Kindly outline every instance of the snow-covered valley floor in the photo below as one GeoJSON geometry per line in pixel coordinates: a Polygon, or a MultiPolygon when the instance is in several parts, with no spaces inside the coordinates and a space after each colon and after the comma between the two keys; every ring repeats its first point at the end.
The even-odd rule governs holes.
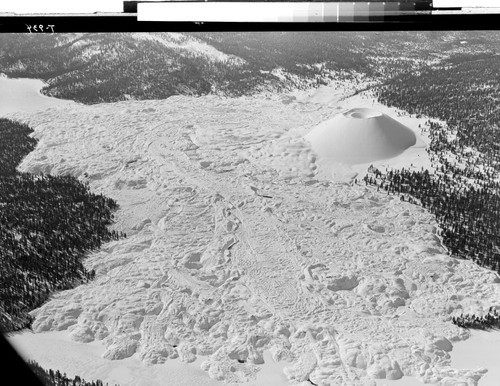
{"type": "Polygon", "coordinates": [[[78,105],[10,115],[33,126],[39,146],[23,161],[20,170],[32,172],[69,173],[89,182],[93,190],[113,198],[119,203],[115,227],[129,237],[106,245],[87,259],[86,266],[97,271],[95,281],[55,295],[34,313],[33,333],[12,335],[11,342],[42,365],[88,379],[97,377],[106,382],[135,385],[143,378],[148,385],[191,384],[247,383],[252,384],[289,384],[356,385],[393,384],[414,378],[444,385],[474,385],[485,371],[452,364],[453,346],[470,335],[450,322],[451,315],[470,312],[478,314],[499,303],[500,287],[497,275],[470,262],[449,258],[436,233],[438,224],[426,210],[360,184],[351,184],[351,177],[362,177],[368,165],[346,166],[322,164],[303,137],[310,129],[342,109],[367,106],[382,111],[414,130],[419,137],[416,145],[394,159],[373,163],[378,167],[431,167],[424,149],[426,141],[417,127],[426,120],[400,115],[363,94],[341,100],[340,93],[323,88],[314,93],[284,97],[276,95],[230,99],[215,97],[175,97],[161,101],[132,101],[88,106],[78,105]]]}

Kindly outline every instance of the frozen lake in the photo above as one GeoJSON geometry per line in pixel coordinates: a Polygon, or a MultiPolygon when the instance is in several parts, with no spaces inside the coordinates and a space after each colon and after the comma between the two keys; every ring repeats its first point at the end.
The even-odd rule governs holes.
{"type": "Polygon", "coordinates": [[[465,341],[454,344],[454,348],[451,354],[451,363],[453,367],[465,369],[476,369],[482,367],[489,370],[480,380],[478,386],[494,386],[499,384],[500,376],[500,367],[499,363],[500,353],[500,332],[497,330],[484,331],[482,330],[472,331],[470,338],[465,341]]]}
{"type": "Polygon", "coordinates": [[[24,78],[12,79],[4,76],[0,76],[0,116],[4,116],[13,113],[22,111],[31,112],[29,111],[44,110],[50,108],[75,104],[75,101],[64,100],[46,96],[40,93],[45,84],[41,79],[32,79],[24,78]]]}
{"type": "MultiPolygon", "coordinates": [[[[146,386],[167,384],[182,386],[196,385],[215,386],[228,385],[226,383],[211,379],[206,372],[201,369],[200,365],[207,358],[199,357],[194,363],[184,363],[180,359],[170,360],[160,365],[148,366],[141,362],[137,355],[123,360],[111,361],[101,357],[105,349],[103,344],[99,342],[84,344],[72,341],[64,331],[34,334],[29,332],[11,334],[10,341],[24,359],[33,358],[45,368],[62,369],[71,377],[78,375],[88,381],[92,379],[101,379],[110,384],[117,384],[121,386],[146,386]],[[169,380],[166,384],[165,379],[169,380]]],[[[267,385],[284,386],[288,384],[286,377],[282,371],[287,363],[276,363],[267,351],[264,356],[266,363],[258,374],[255,380],[238,384],[242,386],[263,386],[267,385]]]]}

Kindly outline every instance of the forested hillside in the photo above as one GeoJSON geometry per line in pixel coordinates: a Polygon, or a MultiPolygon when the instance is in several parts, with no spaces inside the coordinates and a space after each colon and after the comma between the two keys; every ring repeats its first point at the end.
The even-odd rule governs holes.
{"type": "Polygon", "coordinates": [[[333,78],[332,71],[343,71],[345,75],[358,71],[366,70],[368,66],[361,53],[350,49],[351,41],[361,41],[365,36],[318,34],[276,33],[231,33],[183,34],[159,33],[155,34],[78,34],[33,36],[27,35],[14,35],[0,36],[0,71],[11,77],[42,78],[50,84],[42,91],[51,96],[87,103],[111,102],[129,99],[163,99],[173,95],[203,95],[211,93],[232,96],[246,95],[264,90],[277,91],[308,87],[326,83],[333,78]]]}
{"type": "Polygon", "coordinates": [[[167,33],[60,34],[47,35],[23,34],[4,34],[0,36],[0,72],[12,77],[40,78],[49,83],[42,91],[48,95],[89,104],[130,99],[163,99],[173,95],[195,95],[216,94],[230,96],[247,95],[262,91],[283,91],[300,88],[315,87],[335,79],[368,77],[384,81],[402,73],[414,74],[451,56],[488,52],[498,46],[495,35],[478,32],[460,32],[307,32],[167,33]]]}
{"type": "Polygon", "coordinates": [[[31,318],[28,312],[42,304],[54,290],[71,288],[74,284],[92,279],[95,273],[85,270],[82,261],[86,253],[100,247],[103,242],[119,238],[120,234],[107,228],[113,221],[112,213],[117,207],[116,202],[104,196],[91,193],[88,186],[69,176],[35,175],[17,172],[15,168],[20,162],[36,145],[36,140],[27,135],[32,131],[28,126],[5,119],[0,119],[0,242],[0,329],[5,332],[22,329],[30,324],[31,318]]]}
{"type": "Polygon", "coordinates": [[[434,213],[440,225],[443,242],[453,255],[473,260],[479,264],[500,272],[500,111],[499,103],[500,79],[500,56],[492,45],[491,50],[474,53],[457,53],[442,60],[439,64],[416,73],[406,72],[394,77],[377,89],[378,99],[385,104],[395,106],[412,114],[424,114],[430,117],[440,119],[442,123],[431,121],[429,127],[430,142],[428,150],[437,167],[437,172],[400,170],[391,172],[386,175],[377,173],[376,178],[370,180],[367,175],[365,181],[376,184],[390,193],[401,194],[401,198],[413,200],[434,213]]]}

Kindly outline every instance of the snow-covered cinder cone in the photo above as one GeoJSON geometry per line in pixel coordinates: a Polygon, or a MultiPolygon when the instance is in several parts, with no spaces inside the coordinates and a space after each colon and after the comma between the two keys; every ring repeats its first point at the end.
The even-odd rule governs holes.
{"type": "Polygon", "coordinates": [[[416,144],[416,136],[412,130],[385,114],[370,108],[354,108],[339,114],[313,128],[305,137],[311,144],[313,149],[319,156],[336,162],[350,164],[361,164],[395,157],[410,147],[416,144]]]}

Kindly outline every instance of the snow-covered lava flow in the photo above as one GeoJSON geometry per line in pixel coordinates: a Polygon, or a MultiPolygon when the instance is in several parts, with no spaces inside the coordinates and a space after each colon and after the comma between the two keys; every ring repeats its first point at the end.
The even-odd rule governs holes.
{"type": "Polygon", "coordinates": [[[190,363],[198,356],[206,356],[202,366],[212,378],[229,382],[251,380],[264,360],[263,352],[269,349],[275,361],[287,361],[286,374],[291,383],[310,380],[316,384],[347,385],[369,384],[374,379],[398,379],[404,375],[415,376],[429,382],[476,382],[483,373],[475,370],[458,370],[451,367],[449,351],[455,341],[468,337],[468,333],[450,323],[450,312],[487,308],[500,298],[496,275],[468,262],[449,258],[435,233],[437,225],[431,215],[420,208],[361,186],[332,183],[315,177],[314,156],[300,138],[288,135],[293,128],[314,127],[328,113],[320,108],[299,111],[294,101],[285,105],[274,99],[252,98],[236,99],[173,97],[165,101],[123,102],[17,115],[33,126],[40,145],[23,161],[22,170],[72,174],[88,180],[92,188],[118,201],[117,228],[127,233],[129,238],[110,243],[89,257],[86,264],[97,272],[95,281],[58,294],[34,312],[33,331],[66,330],[76,342],[100,340],[106,345],[105,358],[117,360],[135,355],[148,364],[158,364],[177,357],[190,363]]]}

